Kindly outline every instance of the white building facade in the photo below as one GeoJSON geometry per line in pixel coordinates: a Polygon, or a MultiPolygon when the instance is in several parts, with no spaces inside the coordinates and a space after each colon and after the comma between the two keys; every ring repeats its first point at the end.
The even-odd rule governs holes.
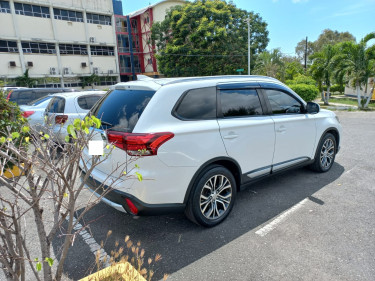
{"type": "Polygon", "coordinates": [[[62,87],[79,87],[79,81],[83,77],[95,74],[99,75],[103,87],[116,83],[119,79],[119,69],[118,56],[116,48],[115,22],[113,12],[112,0],[7,0],[0,2],[0,79],[6,83],[16,77],[23,75],[28,68],[30,77],[38,78],[39,84],[47,86],[62,87]]]}

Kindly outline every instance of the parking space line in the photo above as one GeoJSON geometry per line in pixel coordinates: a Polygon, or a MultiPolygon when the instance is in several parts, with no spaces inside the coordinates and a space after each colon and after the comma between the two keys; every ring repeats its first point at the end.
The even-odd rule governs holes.
{"type": "Polygon", "coordinates": [[[287,217],[296,211],[304,205],[308,200],[306,197],[305,199],[304,199],[292,207],[284,212],[276,218],[266,225],[255,232],[256,234],[261,236],[262,237],[263,237],[276,228],[276,226],[286,219],[287,217]]]}
{"type": "MultiPolygon", "coordinates": [[[[85,243],[89,246],[90,250],[94,255],[96,257],[97,252],[100,251],[99,258],[99,260],[103,263],[104,267],[106,267],[110,265],[110,257],[106,252],[105,250],[100,247],[100,246],[88,231],[86,231],[80,223],[77,223],[74,228],[74,230],[79,231],[79,234],[82,238],[85,243]]],[[[75,217],[73,217],[73,222],[76,223],[77,221],[75,217]]]]}

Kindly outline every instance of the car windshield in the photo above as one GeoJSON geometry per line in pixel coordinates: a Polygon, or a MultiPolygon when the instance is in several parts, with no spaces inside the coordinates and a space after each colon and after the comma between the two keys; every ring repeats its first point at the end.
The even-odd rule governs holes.
{"type": "Polygon", "coordinates": [[[156,91],[130,90],[115,90],[110,92],[91,110],[91,114],[102,120],[103,129],[110,129],[127,132],[132,132],[146,106],[153,96],[156,91]]]}
{"type": "Polygon", "coordinates": [[[28,105],[35,106],[40,104],[44,102],[45,101],[49,100],[53,97],[51,96],[44,96],[46,97],[42,97],[38,99],[32,101],[28,103],[28,105]]]}

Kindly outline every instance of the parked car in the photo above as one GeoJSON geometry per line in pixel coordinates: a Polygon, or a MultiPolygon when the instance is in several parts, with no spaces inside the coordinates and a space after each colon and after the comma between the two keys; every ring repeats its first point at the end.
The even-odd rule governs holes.
{"type": "Polygon", "coordinates": [[[8,93],[7,98],[9,101],[17,103],[19,105],[26,105],[31,102],[42,97],[49,95],[49,94],[65,92],[74,92],[77,90],[66,88],[27,88],[25,89],[19,89],[13,90],[8,93]]]}
{"type": "Polygon", "coordinates": [[[92,107],[105,93],[105,91],[83,91],[81,92],[70,92],[54,94],[52,98],[48,104],[45,110],[45,114],[46,116],[44,124],[44,131],[47,132],[46,128],[52,131],[54,140],[61,143],[65,142],[65,137],[68,135],[67,130],[67,126],[74,123],[72,122],[77,118],[83,119],[87,114],[92,107]]]}
{"type": "Polygon", "coordinates": [[[4,92],[3,93],[6,97],[11,90],[22,89],[27,89],[27,87],[21,87],[11,86],[8,86],[0,88],[0,92],[4,92]]]}
{"type": "Polygon", "coordinates": [[[45,96],[33,101],[27,105],[21,105],[20,108],[22,112],[22,116],[28,119],[28,121],[29,125],[35,129],[36,131],[40,131],[44,125],[44,120],[45,110],[50,101],[53,96],[54,95],[47,95],[49,96],[45,96]]]}
{"type": "MultiPolygon", "coordinates": [[[[136,159],[139,169],[127,170],[129,176],[137,172],[143,176],[143,181],[131,178],[119,183],[102,198],[104,202],[117,209],[133,215],[151,215],[182,211],[194,222],[204,226],[215,226],[227,217],[234,205],[237,192],[255,180],[293,168],[308,165],[317,172],[327,172],[332,167],[336,154],[339,150],[341,126],[334,113],[320,108],[318,104],[311,102],[307,103],[287,86],[275,79],[261,76],[221,76],[213,77],[155,79],[144,81],[135,81],[117,84],[89,113],[102,119],[102,127],[94,137],[98,140],[105,140],[103,146],[106,154],[106,143],[112,143],[115,147],[109,158],[94,168],[87,185],[93,192],[99,184],[118,178],[120,171],[113,171],[111,168],[130,159],[136,159]]],[[[90,155],[84,150],[85,164],[90,168],[90,155]]],[[[85,176],[85,170],[81,164],[82,176],[85,176]]],[[[101,190],[96,190],[96,196],[102,194],[101,190]]]]}

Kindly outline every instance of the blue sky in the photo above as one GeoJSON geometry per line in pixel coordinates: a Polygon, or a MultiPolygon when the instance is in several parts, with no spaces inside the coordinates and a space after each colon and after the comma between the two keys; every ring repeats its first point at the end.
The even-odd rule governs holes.
{"type": "MultiPolygon", "coordinates": [[[[268,23],[268,28],[270,41],[266,49],[281,48],[281,52],[290,55],[294,55],[294,49],[298,42],[308,36],[308,41],[315,41],[323,30],[327,28],[341,32],[348,31],[354,35],[358,41],[370,32],[375,32],[375,0],[233,0],[237,7],[243,9],[257,13],[268,23]]],[[[122,0],[125,15],[131,12],[155,3],[161,0],[140,0],[136,1],[128,0],[122,0]]]]}

